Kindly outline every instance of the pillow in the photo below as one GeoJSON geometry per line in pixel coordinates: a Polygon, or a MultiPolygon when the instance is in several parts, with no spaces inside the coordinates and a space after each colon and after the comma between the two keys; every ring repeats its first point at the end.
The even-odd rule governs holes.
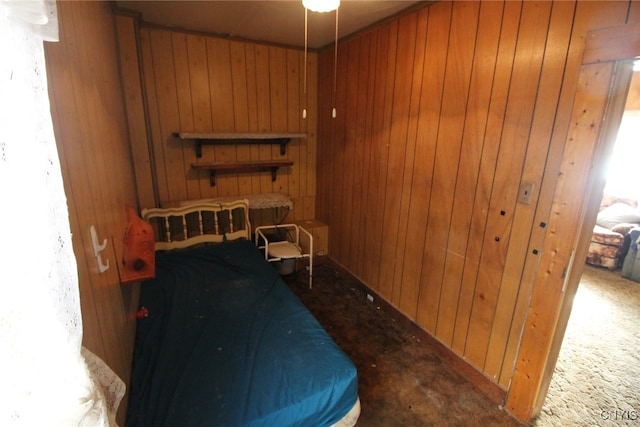
{"type": "Polygon", "coordinates": [[[615,226],[622,223],[640,223],[640,213],[635,208],[623,203],[615,203],[600,212],[597,217],[596,224],[611,230],[615,226]]]}
{"type": "Polygon", "coordinates": [[[631,230],[639,226],[637,225],[639,224],[631,223],[620,223],[611,228],[611,232],[616,232],[620,234],[624,235],[628,234],[631,230]]]}

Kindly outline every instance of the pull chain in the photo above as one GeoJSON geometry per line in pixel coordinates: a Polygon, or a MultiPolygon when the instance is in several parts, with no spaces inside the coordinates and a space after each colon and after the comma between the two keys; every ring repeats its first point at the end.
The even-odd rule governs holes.
{"type": "Polygon", "coordinates": [[[307,111],[306,106],[308,101],[307,92],[307,73],[308,51],[308,10],[305,6],[305,25],[304,56],[304,75],[303,80],[304,78],[304,105],[302,115],[303,119],[307,119],[307,111]]]}
{"type": "Polygon", "coordinates": [[[337,83],[337,63],[338,41],[338,23],[339,9],[336,9],[335,13],[336,17],[335,30],[335,34],[334,57],[334,68],[333,101],[332,118],[336,118],[337,114],[336,107],[335,108],[336,103],[337,83]]]}

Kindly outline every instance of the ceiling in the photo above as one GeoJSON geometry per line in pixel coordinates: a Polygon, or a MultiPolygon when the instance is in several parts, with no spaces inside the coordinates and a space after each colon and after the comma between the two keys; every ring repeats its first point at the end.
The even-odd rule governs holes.
{"type": "MultiPolygon", "coordinates": [[[[119,0],[115,2],[119,8],[139,12],[144,22],[177,28],[251,40],[268,42],[304,48],[304,20],[305,12],[300,0],[274,0],[252,1],[245,0],[227,1],[212,0],[208,1],[155,1],[145,0],[129,1],[119,0]]],[[[431,1],[393,0],[342,0],[338,15],[338,24],[339,38],[345,37],[414,6],[431,3],[431,1]]],[[[308,12],[308,48],[320,48],[332,44],[335,38],[335,29],[336,17],[335,12],[324,13],[308,12]]]]}

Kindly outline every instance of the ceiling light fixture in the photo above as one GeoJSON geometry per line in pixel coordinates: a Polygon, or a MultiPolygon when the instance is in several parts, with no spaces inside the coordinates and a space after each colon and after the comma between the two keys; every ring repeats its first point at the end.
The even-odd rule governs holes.
{"type": "Polygon", "coordinates": [[[313,12],[319,12],[321,13],[333,11],[338,9],[340,5],[340,0],[301,0],[305,8],[313,12]]]}
{"type": "Polygon", "coordinates": [[[333,102],[332,117],[335,118],[337,114],[335,106],[337,82],[337,58],[338,36],[338,11],[340,4],[340,0],[302,0],[302,3],[305,9],[305,35],[304,58],[304,88],[305,106],[303,109],[303,118],[306,119],[307,115],[306,105],[307,101],[307,68],[308,46],[308,11],[323,13],[333,11],[335,10],[335,33],[334,56],[333,102]]]}

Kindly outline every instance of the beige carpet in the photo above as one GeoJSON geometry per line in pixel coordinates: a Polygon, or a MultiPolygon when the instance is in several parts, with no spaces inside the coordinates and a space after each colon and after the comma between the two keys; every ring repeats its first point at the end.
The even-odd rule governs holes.
{"type": "Polygon", "coordinates": [[[640,284],[621,277],[619,270],[613,272],[587,265],[580,284],[548,394],[540,416],[530,424],[534,426],[617,426],[621,425],[640,426],[640,284]]]}

